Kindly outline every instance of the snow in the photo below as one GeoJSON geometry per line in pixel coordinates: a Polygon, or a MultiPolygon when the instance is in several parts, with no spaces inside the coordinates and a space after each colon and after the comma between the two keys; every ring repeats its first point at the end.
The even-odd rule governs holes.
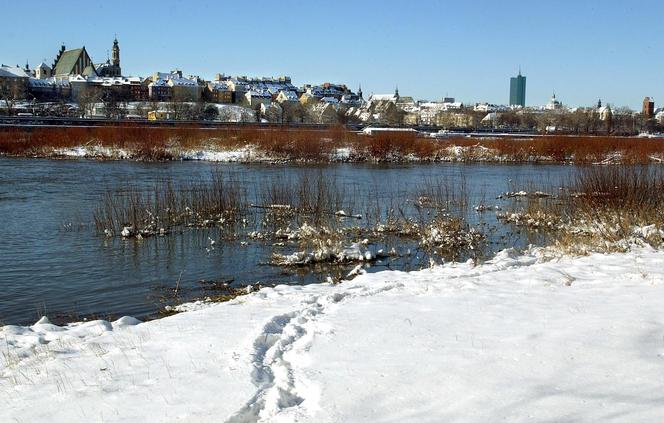
{"type": "Polygon", "coordinates": [[[74,158],[90,158],[113,159],[125,159],[130,157],[130,155],[126,150],[119,148],[99,146],[97,145],[88,145],[69,148],[57,148],[53,150],[54,155],[58,156],[74,158]]]}
{"type": "Polygon", "coordinates": [[[326,242],[320,241],[312,251],[298,251],[288,255],[277,254],[273,254],[273,264],[281,266],[298,266],[316,263],[329,262],[344,263],[346,262],[365,261],[369,262],[375,259],[371,251],[365,249],[364,245],[360,243],[355,243],[346,246],[339,243],[334,243],[329,240],[326,242]]]}
{"type": "Polygon", "coordinates": [[[217,151],[213,150],[200,150],[184,151],[180,153],[180,158],[183,160],[195,160],[217,162],[247,162],[252,156],[252,149],[248,148],[233,150],[221,150],[217,151]]]}
{"type": "Polygon", "coordinates": [[[643,246],[626,253],[550,258],[537,248],[521,255],[507,249],[485,264],[452,263],[416,272],[386,271],[361,275],[345,283],[265,288],[223,304],[198,304],[185,313],[142,324],[127,317],[114,322],[94,321],[56,327],[45,319],[30,327],[8,326],[0,328],[0,421],[39,422],[129,421],[264,422],[611,421],[660,421],[663,415],[664,318],[660,309],[664,295],[664,253],[643,246]]]}
{"type": "Polygon", "coordinates": [[[366,135],[372,135],[376,133],[390,132],[409,133],[417,133],[418,131],[412,128],[402,128],[382,127],[367,127],[362,130],[362,133],[366,135]]]}

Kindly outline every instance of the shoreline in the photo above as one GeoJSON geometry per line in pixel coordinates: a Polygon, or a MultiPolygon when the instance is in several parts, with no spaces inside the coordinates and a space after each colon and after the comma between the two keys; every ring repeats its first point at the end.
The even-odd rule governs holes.
{"type": "Polygon", "coordinates": [[[567,163],[580,164],[637,164],[660,163],[664,161],[664,142],[656,138],[605,136],[550,135],[523,138],[518,136],[505,137],[473,138],[457,135],[447,138],[424,137],[416,132],[382,131],[369,135],[358,133],[342,127],[333,127],[321,129],[301,128],[260,128],[231,126],[223,128],[191,128],[183,127],[167,128],[133,127],[121,129],[112,127],[0,128],[0,156],[59,158],[63,157],[155,161],[190,159],[216,161],[319,163],[342,162],[410,163],[423,162],[567,163]]]}
{"type": "Polygon", "coordinates": [[[205,149],[184,151],[177,149],[168,149],[159,153],[158,157],[145,156],[127,149],[103,147],[92,147],[85,145],[63,149],[56,149],[50,152],[11,154],[0,153],[0,158],[63,160],[76,160],[80,159],[104,161],[166,162],[179,161],[195,161],[217,163],[263,164],[336,164],[340,163],[357,164],[419,164],[450,163],[471,164],[475,163],[488,164],[517,164],[594,165],[664,164],[664,153],[660,156],[650,156],[636,162],[631,159],[623,157],[621,152],[610,152],[591,161],[577,161],[572,157],[559,159],[549,156],[537,156],[525,158],[505,156],[482,148],[453,146],[447,149],[446,153],[432,157],[398,156],[378,158],[355,153],[346,148],[341,148],[331,154],[329,158],[280,157],[258,149],[254,145],[248,144],[243,148],[237,149],[205,149]]]}
{"type": "Polygon", "coordinates": [[[205,421],[279,418],[292,421],[345,421],[353,415],[379,421],[399,409],[437,419],[458,411],[472,421],[484,421],[491,415],[526,417],[536,410],[538,416],[556,420],[571,412],[590,420],[628,411],[635,421],[646,421],[663,412],[662,407],[636,407],[635,400],[653,397],[659,382],[655,369],[662,354],[657,339],[655,320],[664,294],[664,275],[660,267],[662,252],[644,246],[628,252],[544,260],[536,251],[518,255],[506,249],[486,264],[453,263],[413,272],[388,271],[364,275],[339,285],[275,286],[233,300],[141,324],[127,317],[114,322],[92,321],[61,328],[43,320],[29,327],[2,327],[8,351],[0,368],[0,393],[9,405],[0,412],[7,419],[20,416],[31,421],[75,421],[102,414],[105,421],[157,419],[168,416],[205,421]],[[535,395],[542,384],[556,386],[569,393],[562,397],[554,393],[505,410],[499,405],[535,395]],[[512,386],[496,396],[492,386],[512,386]],[[634,394],[612,402],[613,395],[627,392],[634,394]],[[393,399],[387,409],[379,405],[388,397],[393,399]],[[443,407],[435,399],[442,395],[448,399],[443,407]],[[417,378],[419,390],[406,389],[417,378]],[[620,375],[614,373],[617,362],[622,363],[620,375]],[[361,386],[374,386],[369,392],[361,386]]]}

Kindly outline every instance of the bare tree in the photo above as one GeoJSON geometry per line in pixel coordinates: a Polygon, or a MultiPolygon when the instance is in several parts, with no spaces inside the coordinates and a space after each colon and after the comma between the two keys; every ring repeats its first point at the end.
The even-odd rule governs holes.
{"type": "Polygon", "coordinates": [[[211,104],[205,107],[202,113],[202,119],[208,121],[212,121],[216,120],[219,116],[219,112],[217,107],[215,105],[211,104]]]}
{"type": "Polygon", "coordinates": [[[136,110],[136,114],[145,118],[147,117],[149,111],[152,110],[156,110],[155,108],[151,108],[151,107],[150,103],[145,102],[141,102],[137,105],[136,110]]]}
{"type": "Polygon", "coordinates": [[[276,123],[281,121],[283,111],[280,105],[275,103],[265,107],[265,118],[270,122],[276,123]]]}
{"type": "Polygon", "coordinates": [[[112,90],[106,90],[101,97],[101,101],[104,106],[104,113],[106,118],[115,119],[120,119],[125,117],[127,113],[127,106],[120,95],[116,92],[112,90]]]}
{"type": "Polygon", "coordinates": [[[102,97],[102,93],[98,88],[94,87],[89,87],[80,92],[77,99],[77,104],[82,117],[88,116],[92,115],[96,104],[101,101],[102,97]]]}
{"type": "Polygon", "coordinates": [[[235,120],[236,113],[235,113],[233,108],[230,106],[224,106],[219,109],[218,118],[221,121],[226,122],[230,122],[235,120]]]}
{"type": "Polygon", "coordinates": [[[189,118],[191,106],[188,102],[191,98],[185,93],[180,90],[173,90],[173,94],[170,101],[168,103],[168,110],[171,114],[171,118],[174,120],[180,120],[189,118]]]}
{"type": "Polygon", "coordinates": [[[25,85],[20,83],[22,81],[11,81],[6,84],[0,85],[0,100],[4,101],[6,110],[8,115],[12,115],[14,112],[15,106],[18,101],[24,98],[26,93],[26,89],[25,85]]]}

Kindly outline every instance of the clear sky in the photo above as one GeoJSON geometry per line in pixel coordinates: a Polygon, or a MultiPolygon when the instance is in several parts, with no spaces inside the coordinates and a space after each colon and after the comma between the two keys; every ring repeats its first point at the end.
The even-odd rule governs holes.
{"type": "Polygon", "coordinates": [[[639,108],[644,95],[654,97],[658,108],[664,101],[664,55],[662,49],[664,2],[654,0],[630,1],[606,0],[493,1],[375,0],[184,1],[172,0],[149,1],[119,0],[102,2],[70,0],[65,2],[0,0],[2,19],[0,30],[0,63],[23,65],[27,59],[33,66],[45,59],[49,66],[63,41],[69,49],[85,45],[95,62],[104,62],[116,32],[120,42],[123,74],[143,76],[176,68],[209,79],[218,72],[234,75],[263,76],[290,74],[295,84],[330,82],[346,83],[355,90],[360,83],[365,94],[392,92],[397,84],[401,95],[434,100],[447,94],[465,102],[485,101],[504,104],[508,102],[509,77],[516,74],[520,65],[527,80],[527,105],[545,105],[554,89],[562,103],[573,105],[591,105],[600,97],[611,104],[639,108]]]}

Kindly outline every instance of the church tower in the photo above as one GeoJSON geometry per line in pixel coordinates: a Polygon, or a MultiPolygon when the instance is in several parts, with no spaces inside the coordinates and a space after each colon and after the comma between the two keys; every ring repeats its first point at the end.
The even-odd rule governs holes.
{"type": "Polygon", "coordinates": [[[114,40],[112,50],[112,65],[118,67],[119,69],[120,65],[120,50],[118,41],[116,36],[114,40]]]}

